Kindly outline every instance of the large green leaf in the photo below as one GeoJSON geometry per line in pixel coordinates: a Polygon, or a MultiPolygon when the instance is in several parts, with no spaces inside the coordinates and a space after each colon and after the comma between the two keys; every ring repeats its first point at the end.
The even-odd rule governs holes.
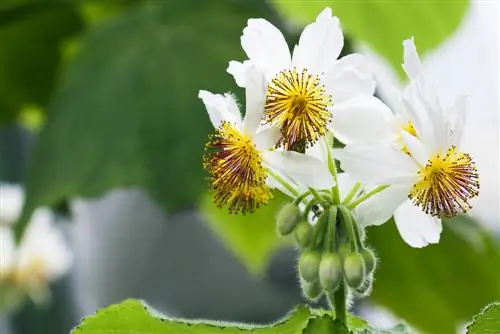
{"type": "Polygon", "coordinates": [[[495,303],[488,306],[479,314],[475,317],[467,327],[467,334],[496,334],[500,332],[500,303],[495,303]]]}
{"type": "Polygon", "coordinates": [[[215,233],[225,242],[228,247],[252,273],[259,273],[265,266],[270,256],[278,249],[284,245],[290,244],[289,239],[280,237],[276,234],[275,215],[280,208],[287,201],[287,197],[279,193],[275,193],[275,197],[268,205],[258,209],[253,214],[239,215],[229,214],[226,210],[218,208],[213,202],[210,194],[207,194],[201,204],[200,210],[215,233]]]}
{"type": "Polygon", "coordinates": [[[438,46],[451,36],[461,23],[469,4],[468,0],[454,1],[387,1],[373,0],[357,1],[331,0],[309,1],[305,0],[294,1],[272,0],[273,4],[287,17],[291,20],[304,24],[312,22],[325,6],[332,6],[334,14],[338,16],[345,31],[356,40],[364,42],[389,61],[399,73],[402,73],[400,65],[402,61],[402,41],[412,36],[415,37],[419,52],[423,53],[438,46]]]}
{"type": "Polygon", "coordinates": [[[94,27],[82,41],[76,54],[68,65],[67,72],[50,107],[48,120],[35,147],[28,175],[26,205],[17,234],[21,233],[29,216],[36,206],[53,204],[68,196],[96,196],[116,186],[141,186],[147,189],[160,205],[167,210],[179,209],[193,204],[206,188],[201,160],[204,143],[211,128],[205,109],[197,96],[199,89],[208,89],[217,92],[224,92],[236,86],[225,70],[229,60],[243,58],[239,43],[239,37],[248,17],[255,16],[269,17],[272,13],[264,3],[252,0],[204,2],[189,0],[185,1],[162,1],[139,3],[109,22],[94,27]]]}
{"type": "Polygon", "coordinates": [[[483,305],[500,299],[500,253],[498,247],[489,235],[470,219],[463,217],[445,222],[439,244],[420,249],[413,248],[404,243],[400,237],[392,220],[382,226],[367,229],[368,240],[380,258],[380,263],[375,275],[374,289],[371,296],[375,302],[385,306],[393,312],[425,332],[438,334],[455,333],[459,325],[472,317],[483,305]],[[468,234],[476,241],[462,239],[463,234],[459,229],[468,228],[468,234]]]}
{"type": "Polygon", "coordinates": [[[0,123],[13,120],[24,104],[33,103],[45,106],[51,95],[57,77],[59,66],[61,45],[64,40],[78,32],[83,27],[76,8],[72,4],[56,2],[21,2],[8,6],[4,3],[0,8],[0,39],[1,43],[0,52],[0,123]]]}
{"type": "MultiPolygon", "coordinates": [[[[312,310],[300,305],[283,319],[273,324],[267,325],[252,325],[205,321],[192,321],[170,318],[164,316],[137,300],[127,300],[120,304],[114,305],[99,311],[94,315],[83,319],[80,325],[73,330],[71,334],[100,334],[109,333],[132,334],[166,334],[170,333],[183,334],[243,334],[247,333],[266,334],[349,334],[344,325],[340,324],[338,320],[333,320],[334,313],[321,310],[312,310]]],[[[348,325],[353,334],[397,334],[412,333],[400,330],[405,326],[396,327],[394,331],[378,331],[373,329],[364,321],[349,314],[348,325]]]]}

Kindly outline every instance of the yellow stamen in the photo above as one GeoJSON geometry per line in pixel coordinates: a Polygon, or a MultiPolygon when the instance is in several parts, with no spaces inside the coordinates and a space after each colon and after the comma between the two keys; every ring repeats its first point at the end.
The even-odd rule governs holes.
{"type": "Polygon", "coordinates": [[[214,195],[214,201],[217,206],[221,207],[228,204],[230,213],[242,213],[251,212],[260,206],[267,203],[272,197],[272,193],[266,185],[266,172],[262,165],[262,159],[261,155],[250,138],[239,131],[233,126],[227,122],[223,122],[215,134],[211,136],[206,146],[207,150],[215,149],[215,152],[207,152],[204,157],[203,167],[209,172],[209,177],[214,195]]]}
{"type": "Polygon", "coordinates": [[[471,206],[468,202],[469,199],[476,197],[479,193],[479,176],[474,162],[469,154],[456,151],[456,147],[452,146],[445,155],[438,153],[433,156],[423,168],[419,171],[420,179],[413,187],[410,192],[409,197],[414,203],[422,208],[425,213],[438,217],[442,216],[450,218],[470,210],[471,206]]]}
{"type": "Polygon", "coordinates": [[[274,78],[270,82],[267,89],[267,95],[264,113],[264,122],[280,127],[281,131],[281,137],[277,146],[283,145],[286,151],[292,148],[298,143],[305,142],[307,146],[313,143],[327,133],[327,123],[331,118],[331,114],[328,108],[332,103],[331,96],[327,94],[325,88],[320,82],[320,78],[316,75],[308,74],[305,69],[300,72],[295,69],[282,71],[274,78]]]}

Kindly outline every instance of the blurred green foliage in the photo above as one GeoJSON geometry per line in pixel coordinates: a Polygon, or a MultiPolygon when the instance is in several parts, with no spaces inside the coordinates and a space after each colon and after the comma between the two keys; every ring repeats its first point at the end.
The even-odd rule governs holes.
{"type": "Polygon", "coordinates": [[[437,0],[433,1],[386,1],[374,0],[354,1],[336,0],[302,1],[271,0],[278,10],[286,17],[300,25],[304,25],[314,20],[320,11],[327,6],[331,7],[335,15],[339,17],[343,30],[356,40],[365,43],[389,62],[399,74],[404,75],[401,67],[402,59],[402,41],[414,35],[420,55],[438,46],[451,36],[461,23],[469,4],[468,0],[448,1],[437,0]]]}
{"type": "Polygon", "coordinates": [[[17,5],[0,4],[0,123],[14,120],[24,105],[29,103],[46,106],[51,96],[52,90],[55,84],[61,59],[61,47],[64,40],[80,32],[83,26],[76,7],[70,4],[62,3],[39,2],[21,2],[17,5]]]}

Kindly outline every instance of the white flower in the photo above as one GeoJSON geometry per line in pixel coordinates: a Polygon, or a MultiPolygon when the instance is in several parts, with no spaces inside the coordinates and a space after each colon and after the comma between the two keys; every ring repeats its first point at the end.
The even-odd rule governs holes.
{"type": "Polygon", "coordinates": [[[253,65],[263,73],[267,86],[267,94],[263,114],[264,122],[280,128],[281,134],[279,142],[287,150],[292,149],[297,145],[312,144],[327,133],[328,129],[332,130],[337,138],[348,145],[352,137],[361,142],[370,142],[381,138],[389,124],[384,120],[390,116],[390,112],[385,105],[373,96],[375,85],[371,71],[363,56],[358,54],[352,54],[337,60],[343,46],[343,37],[338,18],[332,16],[331,9],[327,8],[319,14],[316,21],[305,27],[298,44],[291,53],[281,32],[265,19],[250,19],[241,38],[241,44],[249,59],[243,63],[231,61],[227,71],[232,74],[239,85],[244,87],[244,77],[249,66],[253,65]],[[371,126],[362,126],[368,122],[371,126]],[[352,124],[353,119],[359,120],[352,124]]]}
{"type": "Polygon", "coordinates": [[[6,284],[13,287],[23,289],[32,295],[45,294],[48,288],[48,284],[56,280],[68,271],[72,263],[72,254],[68,248],[61,233],[54,225],[54,217],[48,209],[42,208],[36,210],[33,215],[26,231],[19,245],[15,245],[13,229],[20,213],[24,198],[23,190],[18,185],[0,185],[0,192],[1,197],[0,216],[0,284],[6,284]]]}
{"type": "Polygon", "coordinates": [[[231,213],[250,212],[269,201],[273,197],[270,188],[275,185],[276,179],[268,178],[268,173],[272,173],[282,181],[286,178],[292,177],[311,187],[318,187],[325,184],[332,185],[329,175],[322,173],[321,162],[314,158],[295,152],[279,152],[271,149],[276,145],[279,135],[279,130],[273,127],[260,127],[265,100],[264,80],[260,72],[252,66],[246,73],[246,108],[245,119],[241,118],[240,110],[233,96],[229,94],[220,95],[201,90],[199,96],[206,106],[210,119],[216,130],[207,143],[207,152],[204,157],[204,166],[209,173],[215,203],[220,207],[227,204],[231,213]]]}
{"type": "Polygon", "coordinates": [[[479,176],[474,162],[469,154],[460,151],[460,143],[465,121],[465,97],[459,97],[452,106],[443,108],[432,87],[427,81],[412,39],[404,41],[404,69],[411,81],[398,99],[399,103],[395,110],[396,114],[391,123],[396,141],[366,146],[352,145],[334,152],[342,164],[342,168],[355,178],[367,184],[390,185],[389,187],[359,205],[356,209],[356,214],[362,225],[375,225],[384,223],[393,215],[402,238],[412,247],[423,247],[430,243],[438,243],[442,228],[441,217],[452,217],[468,211],[471,207],[469,200],[477,196],[479,191],[479,176]]]}

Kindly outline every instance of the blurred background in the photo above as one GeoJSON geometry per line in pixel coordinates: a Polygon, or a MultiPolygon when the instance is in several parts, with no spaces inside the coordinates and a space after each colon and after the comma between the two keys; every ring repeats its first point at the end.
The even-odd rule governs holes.
{"type": "MultiPolygon", "coordinates": [[[[379,85],[377,94],[383,99],[388,85],[402,85],[402,40],[414,36],[418,49],[443,101],[449,105],[459,93],[469,93],[470,99],[465,148],[475,157],[481,174],[481,193],[470,216],[445,222],[441,243],[417,251],[401,241],[393,223],[367,229],[369,243],[381,258],[371,298],[357,302],[353,310],[383,328],[400,318],[424,333],[444,334],[460,332],[464,324],[488,303],[500,299],[499,126],[499,18],[497,1],[398,1],[216,0],[163,0],[153,1],[125,0],[85,1],[0,0],[0,182],[22,185],[26,196],[23,212],[15,229],[29,221],[35,208],[49,206],[57,213],[57,227],[64,235],[74,259],[70,272],[51,284],[51,301],[39,304],[28,298],[18,308],[0,310],[0,334],[67,334],[80,318],[102,307],[129,298],[143,299],[161,311],[174,316],[265,323],[281,318],[296,304],[304,303],[296,283],[294,247],[274,233],[274,214],[285,199],[277,195],[273,203],[249,216],[231,216],[212,205],[201,164],[203,147],[211,126],[203,106],[197,97],[199,88],[217,92],[233,91],[242,99],[242,93],[225,70],[229,60],[245,60],[239,38],[248,18],[264,17],[280,28],[293,46],[303,28],[327,5],[340,18],[346,41],[343,54],[363,51],[370,59],[379,85]]],[[[4,295],[0,288],[0,305],[5,305],[4,295]]]]}

